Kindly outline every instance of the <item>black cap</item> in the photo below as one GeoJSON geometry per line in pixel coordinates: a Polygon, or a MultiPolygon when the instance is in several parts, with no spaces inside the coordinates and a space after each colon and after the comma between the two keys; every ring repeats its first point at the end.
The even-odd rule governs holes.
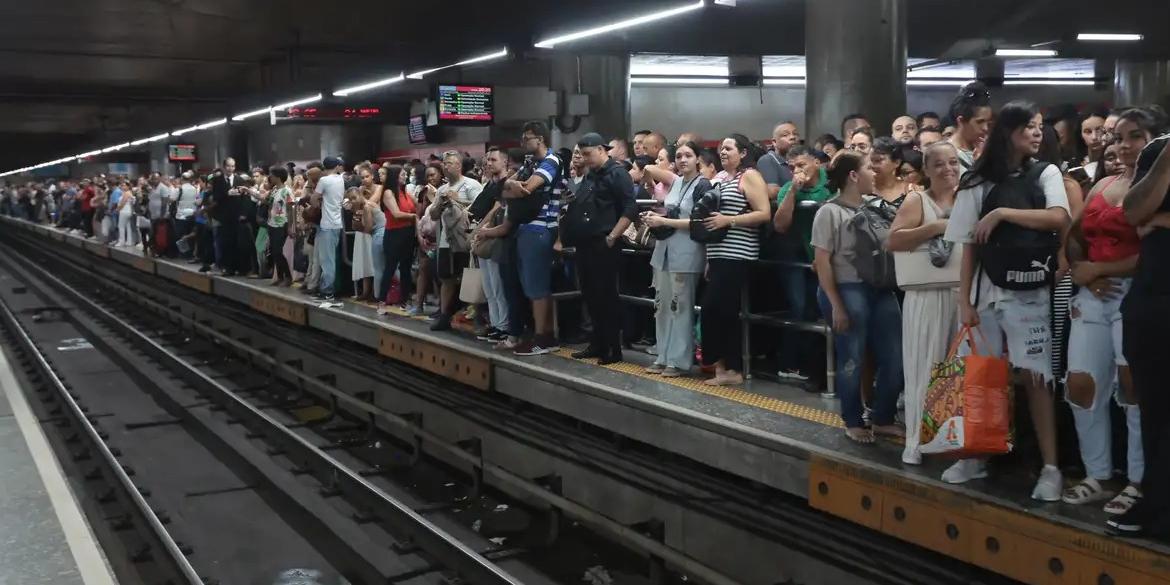
{"type": "Polygon", "coordinates": [[[339,166],[344,166],[344,161],[340,157],[330,156],[324,159],[322,164],[325,169],[331,170],[339,166]]]}
{"type": "Polygon", "coordinates": [[[602,147],[607,151],[612,148],[604,139],[600,134],[591,132],[586,134],[581,137],[577,144],[577,146],[581,148],[596,147],[602,147]]]}

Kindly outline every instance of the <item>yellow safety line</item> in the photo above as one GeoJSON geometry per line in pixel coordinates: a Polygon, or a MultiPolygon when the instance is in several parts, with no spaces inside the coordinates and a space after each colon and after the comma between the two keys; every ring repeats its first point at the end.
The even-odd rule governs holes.
{"type": "MultiPolygon", "coordinates": [[[[689,376],[669,378],[646,373],[643,366],[626,362],[621,362],[601,367],[627,374],[668,384],[680,388],[711,396],[715,396],[746,405],[836,428],[845,428],[839,414],[829,411],[801,405],[729,386],[713,386],[705,384],[702,379],[689,376]]],[[[556,355],[570,359],[572,350],[562,349],[556,355]]],[[[596,365],[597,359],[579,360],[596,365]]]]}

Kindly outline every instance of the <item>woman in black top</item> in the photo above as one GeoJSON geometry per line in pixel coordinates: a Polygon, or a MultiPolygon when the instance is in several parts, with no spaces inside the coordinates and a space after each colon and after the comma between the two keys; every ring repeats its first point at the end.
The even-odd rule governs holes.
{"type": "Polygon", "coordinates": [[[1123,320],[1123,351],[1129,364],[1142,415],[1142,435],[1146,467],[1142,489],[1144,496],[1127,512],[1108,519],[1107,528],[1111,533],[1133,536],[1144,535],[1170,536],[1170,392],[1166,391],[1164,372],[1166,331],[1170,330],[1170,149],[1165,148],[1170,139],[1170,134],[1152,141],[1139,156],[1133,184],[1123,203],[1126,219],[1144,235],[1137,269],[1129,292],[1122,306],[1123,320]]]}

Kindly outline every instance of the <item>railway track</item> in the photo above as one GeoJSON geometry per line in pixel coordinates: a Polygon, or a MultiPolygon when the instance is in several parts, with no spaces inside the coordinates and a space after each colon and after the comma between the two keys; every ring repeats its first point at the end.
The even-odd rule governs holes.
{"type": "MultiPolygon", "coordinates": [[[[1004,581],[983,571],[889,540],[808,509],[803,502],[662,454],[555,415],[449,386],[430,375],[310,332],[262,317],[242,307],[161,282],[144,282],[140,276],[113,266],[89,266],[69,258],[45,256],[24,264],[25,271],[44,271],[33,264],[55,268],[53,288],[93,287],[95,300],[107,297],[99,289],[121,290],[121,301],[105,309],[128,326],[142,331],[139,342],[166,361],[197,361],[208,357],[207,343],[220,358],[257,374],[260,379],[239,381],[240,389],[264,386],[263,391],[247,391],[224,403],[225,413],[264,437],[277,455],[295,460],[295,471],[315,477],[326,489],[360,497],[364,485],[432,458],[456,474],[476,498],[488,488],[510,496],[512,505],[525,510],[527,529],[521,549],[502,546],[487,553],[536,560],[526,566],[537,579],[552,574],[558,582],[579,582],[583,564],[569,561],[567,570],[551,559],[562,559],[548,548],[561,534],[581,527],[597,538],[590,542],[603,548],[616,543],[636,556],[617,564],[658,581],[679,578],[721,585],[737,582],[719,569],[699,562],[666,545],[662,525],[651,521],[634,525],[620,523],[560,495],[560,476],[525,477],[484,458],[479,437],[454,441],[423,422],[423,409],[409,399],[390,409],[363,390],[377,384],[457,414],[478,432],[486,429],[528,449],[541,451],[678,508],[696,510],[720,523],[824,564],[825,582],[876,583],[999,583],[1004,581]],[[339,431],[316,445],[321,454],[349,460],[351,474],[314,472],[303,446],[283,433],[257,431],[252,409],[272,419],[264,408],[244,406],[257,398],[283,411],[316,408],[321,411],[314,422],[288,420],[281,422],[301,431],[332,428],[339,431]],[[183,347],[198,339],[200,347],[183,347]]],[[[365,522],[395,513],[377,513],[367,496],[355,498],[354,513],[365,522]]],[[[188,383],[206,384],[207,373],[195,367],[188,383]]],[[[22,251],[34,256],[37,250],[24,246],[22,251]]]]}

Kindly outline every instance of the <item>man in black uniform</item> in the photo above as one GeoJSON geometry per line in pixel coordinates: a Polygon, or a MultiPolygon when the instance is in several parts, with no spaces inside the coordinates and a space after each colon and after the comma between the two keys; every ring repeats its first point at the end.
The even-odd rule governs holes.
{"type": "Polygon", "coordinates": [[[563,244],[575,246],[581,289],[593,323],[593,333],[588,348],[572,355],[578,359],[597,357],[602,366],[622,361],[621,316],[617,277],[620,259],[619,238],[636,216],[637,210],[632,179],[623,166],[609,157],[609,145],[598,133],[588,133],[581,138],[578,144],[587,173],[577,190],[562,222],[563,244]]]}
{"type": "Polygon", "coordinates": [[[1170,148],[1166,148],[1170,135],[1155,139],[1144,149],[1139,158],[1132,186],[1123,203],[1126,218],[1132,226],[1153,228],[1142,240],[1138,266],[1129,292],[1123,302],[1123,352],[1129,364],[1141,411],[1142,442],[1146,467],[1142,483],[1142,496],[1128,512],[1115,516],[1106,522],[1110,533],[1131,536],[1153,535],[1164,537],[1170,535],[1170,394],[1167,390],[1164,371],[1166,334],[1170,331],[1170,148]]]}

